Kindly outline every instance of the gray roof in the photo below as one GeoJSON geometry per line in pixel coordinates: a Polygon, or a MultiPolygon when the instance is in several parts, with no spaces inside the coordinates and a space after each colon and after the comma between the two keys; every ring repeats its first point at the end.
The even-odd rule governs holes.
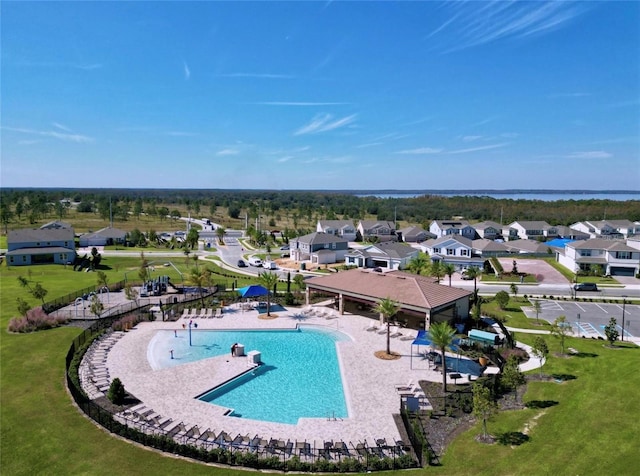
{"type": "Polygon", "coordinates": [[[448,228],[462,228],[467,226],[471,226],[467,220],[434,220],[434,222],[438,224],[438,225],[441,229],[448,228]]]}
{"type": "Polygon", "coordinates": [[[65,222],[57,221],[51,221],[41,226],[40,229],[58,229],[63,228],[72,229],[71,225],[65,222]]]}
{"type": "Polygon", "coordinates": [[[461,244],[470,248],[472,247],[473,243],[471,239],[458,235],[446,235],[434,240],[430,240],[424,243],[429,245],[429,247],[433,247],[441,244],[448,241],[455,241],[461,244]]]}
{"type": "Polygon", "coordinates": [[[323,228],[329,227],[338,229],[346,227],[356,228],[351,220],[319,220],[318,224],[323,228]]]}
{"type": "Polygon", "coordinates": [[[110,227],[107,227],[92,233],[88,233],[81,236],[84,239],[96,237],[101,237],[115,239],[122,239],[126,236],[127,232],[119,229],[110,227]]]}
{"type": "Polygon", "coordinates": [[[7,239],[8,244],[22,243],[27,242],[66,241],[74,241],[74,231],[70,228],[59,228],[55,229],[25,229],[11,230],[8,232],[7,239]]]}
{"type": "Polygon", "coordinates": [[[631,247],[621,240],[611,240],[595,238],[587,240],[568,243],[566,246],[576,249],[596,249],[612,251],[625,251],[638,252],[639,250],[631,247]]]}
{"type": "Polygon", "coordinates": [[[420,234],[424,234],[428,237],[435,238],[436,235],[418,226],[408,226],[397,231],[405,237],[411,237],[416,236],[420,234]]]}
{"type": "Polygon", "coordinates": [[[360,223],[364,230],[369,230],[382,227],[390,228],[391,230],[395,230],[395,224],[390,221],[383,221],[365,220],[361,220],[360,223]]]}
{"type": "Polygon", "coordinates": [[[75,254],[75,248],[67,248],[56,246],[46,247],[22,248],[18,249],[6,253],[7,256],[18,255],[41,255],[45,254],[66,253],[72,252],[75,254]]]}
{"type": "Polygon", "coordinates": [[[308,243],[310,245],[320,244],[343,243],[348,243],[348,241],[341,237],[330,234],[319,232],[314,232],[309,234],[301,236],[291,240],[304,243],[308,243]]]}
{"type": "Polygon", "coordinates": [[[473,240],[472,245],[473,249],[488,252],[499,252],[506,251],[507,247],[502,243],[497,242],[492,240],[484,239],[476,239],[478,240],[473,240]]]}
{"type": "Polygon", "coordinates": [[[535,253],[546,253],[549,247],[546,243],[533,240],[522,239],[520,240],[509,241],[504,243],[505,247],[510,251],[522,252],[535,253]]]}
{"type": "Polygon", "coordinates": [[[419,251],[412,247],[396,242],[385,242],[383,243],[378,243],[369,247],[367,247],[365,251],[372,256],[383,254],[391,258],[402,259],[417,253],[419,251]],[[380,252],[376,251],[380,249],[380,252]]]}
{"type": "Polygon", "coordinates": [[[514,221],[507,227],[513,227],[513,225],[519,225],[526,230],[545,230],[552,227],[545,221],[514,221]]]}
{"type": "Polygon", "coordinates": [[[502,225],[492,221],[484,221],[473,225],[473,227],[477,230],[483,230],[490,227],[494,228],[499,231],[503,230],[502,229],[502,225]]]}

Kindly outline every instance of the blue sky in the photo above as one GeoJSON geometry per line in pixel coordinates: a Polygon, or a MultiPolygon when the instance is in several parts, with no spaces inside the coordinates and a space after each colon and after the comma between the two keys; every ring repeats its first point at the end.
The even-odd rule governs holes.
{"type": "Polygon", "coordinates": [[[319,189],[640,189],[640,2],[142,2],[2,2],[1,6],[1,186],[6,187],[115,187],[319,189]]]}

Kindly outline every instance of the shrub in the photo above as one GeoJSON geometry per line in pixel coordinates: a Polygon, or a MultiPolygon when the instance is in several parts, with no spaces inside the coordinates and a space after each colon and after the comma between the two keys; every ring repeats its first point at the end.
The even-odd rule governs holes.
{"type": "Polygon", "coordinates": [[[25,316],[12,318],[9,322],[8,329],[11,332],[25,333],[54,328],[66,324],[69,320],[63,317],[57,317],[46,314],[41,306],[28,310],[25,316]]]}
{"type": "Polygon", "coordinates": [[[112,382],[107,393],[107,397],[113,404],[118,405],[122,405],[125,399],[126,393],[124,386],[120,380],[117,376],[112,382]]]}

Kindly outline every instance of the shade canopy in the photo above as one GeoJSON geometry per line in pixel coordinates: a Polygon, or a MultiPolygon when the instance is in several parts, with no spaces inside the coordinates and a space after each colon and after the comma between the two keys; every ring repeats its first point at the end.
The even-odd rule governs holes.
{"type": "Polygon", "coordinates": [[[240,295],[240,296],[244,298],[262,296],[266,295],[270,292],[266,288],[260,285],[249,285],[237,289],[237,291],[240,295]]]}
{"type": "MultiPolygon", "coordinates": [[[[417,335],[415,339],[412,343],[412,345],[416,345],[421,346],[419,345],[432,346],[432,339],[428,331],[424,330],[420,330],[417,335]]],[[[458,345],[460,343],[460,339],[454,337],[450,346],[447,347],[454,352],[458,352],[460,349],[458,345]]]]}

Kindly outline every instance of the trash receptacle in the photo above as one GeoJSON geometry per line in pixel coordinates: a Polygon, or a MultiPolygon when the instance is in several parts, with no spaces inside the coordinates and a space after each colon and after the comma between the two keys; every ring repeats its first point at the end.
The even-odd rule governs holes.
{"type": "Polygon", "coordinates": [[[306,265],[303,261],[301,264],[300,262],[300,270],[304,270],[303,271],[306,269],[306,265]]]}

